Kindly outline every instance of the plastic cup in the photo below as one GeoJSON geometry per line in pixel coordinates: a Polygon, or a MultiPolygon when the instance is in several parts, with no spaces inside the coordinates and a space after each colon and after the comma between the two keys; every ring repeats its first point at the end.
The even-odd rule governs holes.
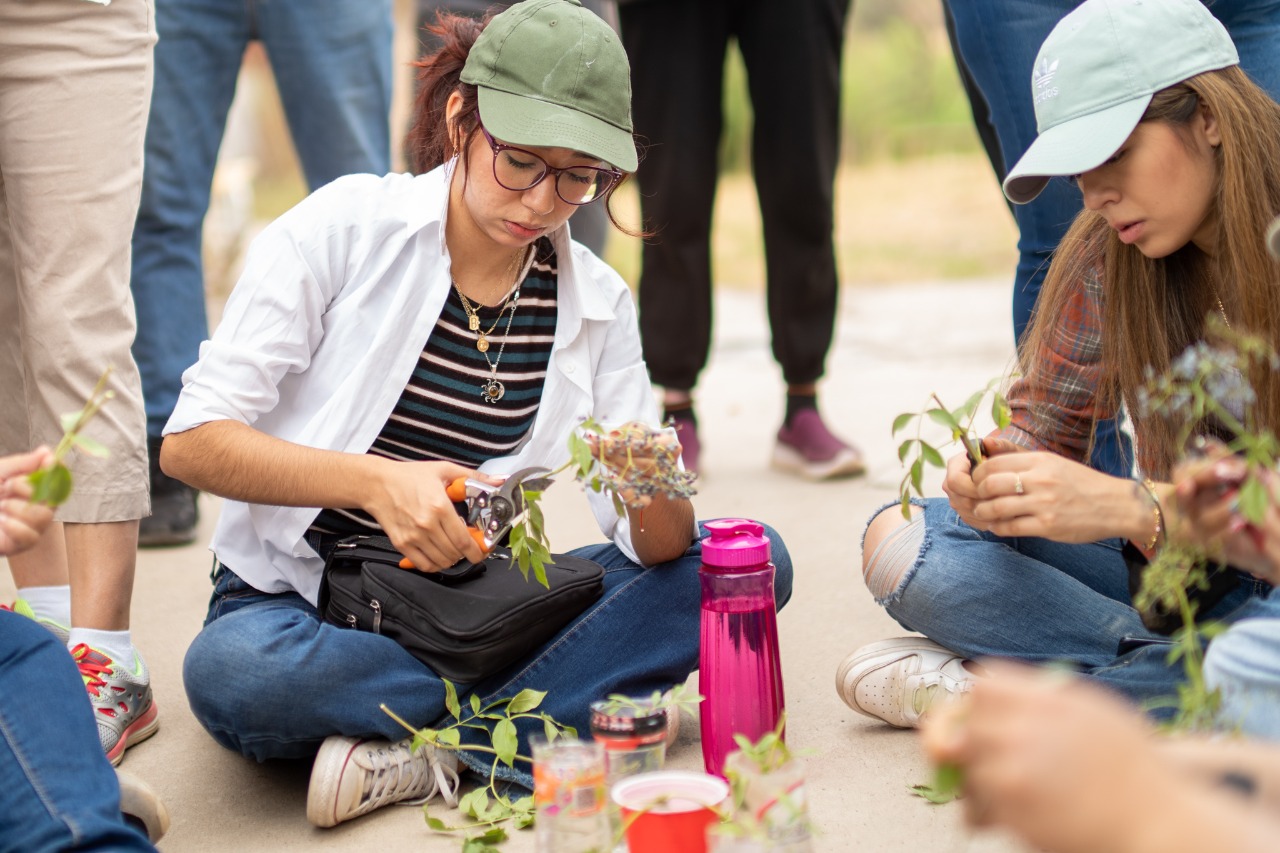
{"type": "Polygon", "coordinates": [[[714,809],[722,804],[729,795],[727,782],[708,774],[680,771],[658,771],[635,775],[617,783],[612,790],[612,799],[620,810],[630,853],[707,853],[707,829],[719,819],[714,809]]]}

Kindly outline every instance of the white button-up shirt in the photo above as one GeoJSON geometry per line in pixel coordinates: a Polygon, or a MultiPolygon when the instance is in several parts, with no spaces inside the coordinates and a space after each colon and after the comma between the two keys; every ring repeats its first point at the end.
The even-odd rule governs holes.
{"type": "MultiPolygon", "coordinates": [[[[405,387],[451,289],[451,261],[444,238],[451,162],[425,175],[350,175],[323,187],[271,224],[251,245],[242,277],[228,300],[221,324],[183,377],[184,387],[164,434],[182,432],[214,420],[235,420],[282,439],[310,447],[362,454],[370,448],[405,387]]],[[[543,395],[532,429],[514,455],[490,460],[480,470],[499,475],[535,465],[556,468],[568,460],[567,440],[570,430],[588,415],[605,424],[634,420],[657,423],[658,410],[642,357],[633,298],[621,277],[586,248],[570,240],[567,226],[550,235],[559,263],[557,327],[543,395]]],[[[210,546],[219,559],[255,588],[267,592],[295,591],[315,604],[323,563],[303,538],[318,510],[227,501],[210,546]]],[[[609,497],[586,491],[601,531],[636,561],[627,519],[617,517],[609,497]]]]}

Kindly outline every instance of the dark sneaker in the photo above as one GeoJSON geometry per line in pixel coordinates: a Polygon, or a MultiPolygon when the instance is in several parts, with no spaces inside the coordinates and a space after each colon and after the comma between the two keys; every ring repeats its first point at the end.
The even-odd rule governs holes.
{"type": "Polygon", "coordinates": [[[793,416],[790,425],[785,425],[779,429],[772,462],[774,468],[815,480],[821,480],[862,475],[866,469],[860,452],[831,433],[815,409],[803,409],[793,416]]]}
{"type": "Polygon", "coordinates": [[[152,514],[140,520],[138,547],[155,547],[185,545],[195,541],[198,519],[197,490],[163,473],[159,467],[160,439],[148,438],[148,448],[150,459],[150,487],[152,514]]]}

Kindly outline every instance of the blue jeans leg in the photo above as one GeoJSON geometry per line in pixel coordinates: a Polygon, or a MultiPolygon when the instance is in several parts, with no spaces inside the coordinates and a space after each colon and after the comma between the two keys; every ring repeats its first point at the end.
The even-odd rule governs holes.
{"type": "Polygon", "coordinates": [[[1223,699],[1223,718],[1230,724],[1237,724],[1245,735],[1280,741],[1280,598],[1273,589],[1266,595],[1252,599],[1234,613],[1231,627],[1210,643],[1205,664],[1206,679],[1210,686],[1221,690],[1223,699]]]}
{"type": "Polygon", "coordinates": [[[1068,662],[1092,677],[1138,701],[1172,696],[1181,672],[1166,662],[1168,647],[1160,637],[1146,630],[1127,596],[1127,570],[1117,540],[1072,546],[1034,538],[1003,538],[979,531],[962,522],[944,499],[926,500],[924,541],[916,560],[896,590],[882,604],[899,623],[967,657],[1007,657],[1032,662],[1068,662]],[[1116,654],[1122,639],[1146,641],[1122,655],[1116,654]]]}
{"type": "Polygon", "coordinates": [[[143,191],[133,238],[132,285],[139,326],[133,350],[141,372],[149,435],[158,438],[177,401],[183,371],[197,360],[199,345],[208,335],[201,250],[202,225],[209,203],[213,173],[244,50],[251,39],[260,38],[267,48],[298,154],[311,190],[349,173],[389,171],[392,25],[390,0],[290,0],[251,4],[221,0],[161,0],[156,5],[155,84],[147,133],[143,191]]]}
{"type": "Polygon", "coordinates": [[[288,123],[308,184],[313,190],[343,175],[355,173],[386,174],[390,169],[390,115],[392,88],[392,0],[293,0],[256,4],[259,31],[273,70],[288,123]]]}
{"type": "MultiPolygon", "coordinates": [[[[408,734],[378,708],[382,702],[414,726],[447,724],[442,679],[389,638],[323,623],[315,608],[296,594],[267,595],[252,589],[228,570],[219,573],[207,623],[186,653],[184,680],[193,713],[220,744],[257,759],[310,757],[326,736],[338,734],[399,739],[408,734]]],[[[526,688],[549,692],[540,710],[586,734],[589,702],[612,692],[645,693],[683,681],[697,665],[700,598],[697,570],[701,548],[696,544],[678,560],[647,569],[632,563],[612,545],[593,546],[572,552],[597,561],[606,568],[604,596],[557,635],[518,664],[475,685],[459,685],[459,693],[475,692],[485,701],[512,696],[526,688]]],[[[778,602],[782,603],[791,595],[790,556],[773,532],[778,602]]],[[[532,781],[526,764],[502,769],[497,776],[529,787],[532,781]]],[[[463,753],[463,761],[487,773],[483,757],[463,753]]],[[[539,727],[521,725],[522,753],[527,755],[527,734],[539,727]]]]}
{"type": "Polygon", "coordinates": [[[246,5],[218,0],[161,0],[156,5],[155,83],[146,137],[142,196],[132,240],[132,288],[139,325],[132,350],[141,374],[149,437],[159,438],[181,390],[181,373],[197,360],[199,344],[208,337],[201,249],[202,226],[209,202],[213,172],[250,27],[246,5]]]}
{"type": "Polygon", "coordinates": [[[0,611],[0,684],[7,698],[0,706],[0,851],[104,850],[119,851],[154,851],[148,841],[122,819],[116,775],[103,753],[92,712],[79,674],[66,649],[40,624],[11,612],[0,611]]]}

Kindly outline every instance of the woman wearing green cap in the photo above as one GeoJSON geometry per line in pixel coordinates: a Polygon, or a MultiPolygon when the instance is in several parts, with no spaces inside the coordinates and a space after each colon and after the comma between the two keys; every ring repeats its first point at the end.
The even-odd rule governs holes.
{"type": "MultiPolygon", "coordinates": [[[[1041,134],[1005,180],[1005,192],[1014,203],[1028,202],[1055,176],[1079,181],[1085,205],[1054,260],[1033,326],[1019,353],[1020,376],[1009,390],[1014,422],[984,440],[990,459],[972,471],[963,454],[951,460],[943,486],[949,499],[918,502],[906,523],[895,507],[875,516],[864,541],[864,577],[874,596],[901,625],[929,636],[882,641],[855,651],[837,672],[838,693],[856,710],[900,726],[915,726],[938,694],[966,692],[975,672],[967,658],[994,656],[1069,663],[1135,701],[1174,695],[1181,668],[1167,663],[1167,642],[1146,629],[1131,603],[1125,552],[1139,562],[1161,549],[1180,523],[1169,480],[1179,452],[1172,425],[1140,411],[1137,400],[1149,370],[1161,374],[1186,347],[1204,338],[1208,316],[1280,344],[1280,266],[1267,255],[1262,235],[1280,207],[1280,108],[1239,69],[1236,50],[1225,30],[1198,0],[1088,0],[1063,19],[1042,45],[1030,83],[1041,134]],[[1096,422],[1115,415],[1123,405],[1133,417],[1141,474],[1129,481],[1085,466],[1096,422]]],[[[1280,602],[1265,582],[1233,571],[1238,584],[1199,618],[1231,621],[1280,615],[1280,602]]],[[[1251,375],[1261,425],[1280,430],[1280,375],[1264,370],[1251,375]]]]}
{"type": "MultiPolygon", "coordinates": [[[[257,759],[316,756],[308,796],[308,818],[326,827],[396,801],[442,795],[452,805],[458,760],[487,774],[485,755],[418,750],[380,702],[417,727],[445,720],[446,687],[438,675],[385,636],[334,627],[315,609],[324,559],[343,535],[383,532],[422,571],[483,559],[444,490],[460,475],[490,480],[530,466],[557,467],[568,459],[566,436],[586,416],[604,423],[657,420],[629,291],[617,273],[569,237],[567,221],[582,204],[608,204],[612,191],[638,163],[630,125],[627,57],[612,29],[573,0],[529,0],[482,24],[467,18],[441,17],[442,48],[422,66],[409,154],[422,175],[351,176],[329,184],[271,225],[255,243],[220,326],[188,373],[162,449],[167,473],[226,499],[213,541],[215,589],[206,624],[185,656],[184,679],[193,713],[220,744],[257,759]]],[[[498,674],[459,688],[486,703],[530,689],[548,692],[539,709],[585,733],[590,702],[616,691],[640,696],[683,682],[697,663],[699,598],[697,528],[689,500],[659,497],[619,519],[607,495],[587,494],[608,543],[574,551],[606,567],[603,597],[548,642],[498,674]]],[[[790,562],[775,536],[780,601],[790,595],[790,562]]],[[[530,786],[529,765],[520,761],[497,776],[530,786]]],[[[489,741],[467,729],[463,740],[489,741]]]]}

